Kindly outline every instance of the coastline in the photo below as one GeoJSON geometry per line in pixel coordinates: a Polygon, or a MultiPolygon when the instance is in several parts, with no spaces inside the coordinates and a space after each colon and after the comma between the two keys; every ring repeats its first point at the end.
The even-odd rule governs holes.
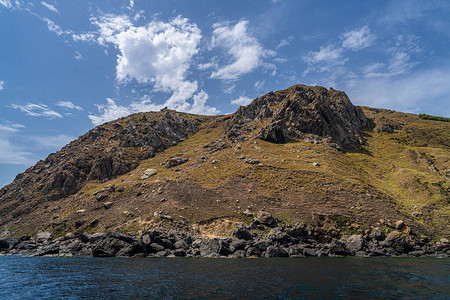
{"type": "Polygon", "coordinates": [[[295,225],[272,228],[269,233],[259,232],[252,232],[241,222],[230,238],[208,238],[197,236],[192,236],[187,233],[164,229],[149,230],[138,236],[113,232],[91,234],[87,233],[76,234],[70,233],[54,240],[49,232],[40,232],[34,238],[30,236],[23,236],[19,238],[6,238],[0,239],[0,255],[57,256],[129,257],[224,257],[235,258],[256,257],[347,256],[428,257],[447,258],[450,254],[450,246],[447,239],[442,239],[438,242],[425,238],[412,237],[395,230],[385,236],[377,227],[368,234],[342,235],[335,230],[325,230],[310,228],[304,225],[295,225]]]}

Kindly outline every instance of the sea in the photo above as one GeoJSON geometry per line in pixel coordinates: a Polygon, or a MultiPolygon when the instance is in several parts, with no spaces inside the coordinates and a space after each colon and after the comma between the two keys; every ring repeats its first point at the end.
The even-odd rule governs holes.
{"type": "Polygon", "coordinates": [[[316,258],[260,258],[250,259],[192,258],[104,258],[82,257],[42,257],[2,256],[0,260],[0,299],[402,299],[450,299],[450,259],[422,258],[364,258],[360,257],[316,258]]]}

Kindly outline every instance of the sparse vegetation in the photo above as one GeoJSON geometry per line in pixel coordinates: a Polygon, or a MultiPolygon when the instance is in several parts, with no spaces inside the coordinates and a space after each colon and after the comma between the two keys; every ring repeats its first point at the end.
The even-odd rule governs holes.
{"type": "Polygon", "coordinates": [[[450,118],[447,117],[435,116],[421,113],[423,114],[418,114],[419,118],[427,120],[433,120],[437,121],[450,122],[450,118]]]}

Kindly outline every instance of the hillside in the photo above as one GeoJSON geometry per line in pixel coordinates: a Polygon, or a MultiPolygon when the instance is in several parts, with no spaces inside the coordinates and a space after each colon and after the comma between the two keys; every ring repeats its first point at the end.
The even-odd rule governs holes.
{"type": "MultiPolygon", "coordinates": [[[[450,123],[421,119],[416,115],[375,108],[353,106],[344,92],[318,87],[297,85],[287,89],[262,96],[233,114],[224,116],[200,116],[167,110],[135,114],[98,126],[21,174],[10,184],[0,190],[0,236],[34,235],[39,231],[49,231],[58,237],[70,232],[100,232],[111,231],[138,233],[153,228],[172,228],[205,236],[230,236],[237,222],[252,223],[252,216],[263,210],[272,215],[279,224],[305,223],[316,228],[334,228],[347,233],[370,231],[375,226],[389,232],[396,227],[409,235],[425,235],[437,238],[450,236],[450,123]]],[[[254,230],[266,231],[264,226],[254,230]]]]}

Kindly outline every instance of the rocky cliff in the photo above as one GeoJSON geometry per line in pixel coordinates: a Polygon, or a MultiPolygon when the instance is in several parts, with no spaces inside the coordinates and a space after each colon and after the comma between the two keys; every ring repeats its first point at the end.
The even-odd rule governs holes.
{"type": "Polygon", "coordinates": [[[360,131],[371,126],[371,122],[366,117],[360,107],[355,107],[344,92],[316,86],[312,87],[301,85],[296,85],[286,90],[270,93],[254,100],[251,104],[239,108],[230,123],[227,130],[228,137],[232,139],[241,139],[251,134],[262,140],[277,143],[286,143],[292,138],[301,139],[306,138],[314,140],[323,140],[342,149],[359,149],[363,141],[360,131]]]}

